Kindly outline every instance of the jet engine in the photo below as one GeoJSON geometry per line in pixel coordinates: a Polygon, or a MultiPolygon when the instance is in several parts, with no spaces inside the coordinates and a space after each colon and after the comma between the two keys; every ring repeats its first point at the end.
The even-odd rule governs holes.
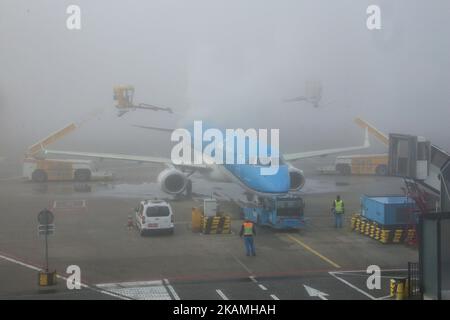
{"type": "Polygon", "coordinates": [[[186,188],[188,181],[187,177],[180,171],[172,168],[169,168],[162,171],[158,176],[158,183],[160,184],[161,190],[166,193],[174,195],[177,194],[181,194],[186,188]]]}
{"type": "Polygon", "coordinates": [[[303,174],[303,171],[296,168],[291,167],[290,169],[289,167],[290,187],[290,191],[297,191],[301,189],[304,185],[306,180],[303,174]]]}

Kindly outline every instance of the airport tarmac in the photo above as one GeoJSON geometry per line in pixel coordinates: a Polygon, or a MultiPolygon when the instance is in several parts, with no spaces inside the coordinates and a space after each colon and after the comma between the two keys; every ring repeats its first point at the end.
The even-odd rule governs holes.
{"type": "Polygon", "coordinates": [[[274,299],[386,299],[389,292],[389,280],[392,276],[405,275],[406,263],[418,261],[417,250],[401,245],[385,245],[349,230],[350,213],[359,211],[361,194],[401,194],[402,180],[387,177],[325,176],[310,174],[302,194],[306,203],[305,216],[308,220],[307,228],[298,232],[279,232],[265,228],[257,228],[256,245],[257,257],[245,256],[243,243],[238,234],[241,222],[237,208],[228,200],[244,196],[237,185],[225,183],[213,183],[195,179],[193,185],[194,199],[177,200],[169,198],[174,211],[176,229],[174,235],[157,235],[141,237],[136,230],[127,229],[127,217],[142,198],[167,197],[160,192],[155,180],[158,171],[142,168],[120,171],[118,180],[112,183],[91,183],[80,185],[69,182],[38,185],[13,179],[0,180],[0,299],[274,299]],[[221,200],[222,209],[232,214],[232,235],[204,235],[191,232],[191,207],[202,205],[202,199],[212,194],[221,200]],[[49,239],[50,268],[56,270],[60,276],[57,287],[42,289],[37,286],[37,272],[44,264],[44,240],[37,232],[37,213],[46,206],[54,211],[56,231],[49,239]],[[337,193],[344,199],[347,211],[345,227],[340,230],[333,229],[333,218],[330,213],[331,203],[337,193]],[[81,267],[83,287],[79,290],[68,290],[65,285],[66,269],[70,264],[81,267]],[[366,270],[369,265],[378,265],[382,270],[381,289],[369,290],[366,285],[367,277],[366,270]]]}

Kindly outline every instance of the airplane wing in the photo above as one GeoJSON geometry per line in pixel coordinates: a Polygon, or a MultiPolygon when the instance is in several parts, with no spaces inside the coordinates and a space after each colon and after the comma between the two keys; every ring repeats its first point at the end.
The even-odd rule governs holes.
{"type": "MultiPolygon", "coordinates": [[[[42,149],[43,155],[58,155],[86,157],[101,159],[106,159],[127,161],[131,161],[151,163],[160,163],[169,166],[173,166],[196,169],[210,169],[206,164],[192,164],[174,165],[171,160],[167,158],[148,156],[143,156],[123,154],[104,153],[86,152],[65,151],[42,149]]],[[[304,152],[288,154],[284,154],[283,157],[285,161],[292,161],[300,159],[322,156],[339,153],[359,150],[368,148],[370,147],[369,134],[370,125],[364,123],[359,125],[363,126],[366,125],[365,130],[365,140],[363,145],[359,146],[348,147],[329,149],[304,152]]],[[[164,128],[137,126],[143,128],[164,131],[169,131],[172,129],[164,128]]]]}
{"type": "Polygon", "coordinates": [[[301,159],[327,155],[345,152],[358,150],[365,149],[370,147],[370,143],[368,133],[368,129],[366,126],[365,131],[365,137],[364,144],[360,146],[348,147],[329,149],[313,151],[296,153],[288,154],[284,154],[283,157],[285,161],[292,161],[301,159]]]}
{"type": "Polygon", "coordinates": [[[88,152],[64,151],[44,149],[42,151],[44,155],[60,155],[82,157],[101,159],[119,160],[126,161],[132,161],[150,163],[156,163],[163,164],[169,166],[173,166],[189,168],[202,169],[208,168],[208,166],[203,164],[192,164],[174,165],[171,160],[172,159],[167,158],[148,156],[143,156],[123,154],[104,153],[88,152]]]}
{"type": "Polygon", "coordinates": [[[177,129],[171,128],[158,127],[152,126],[147,126],[137,125],[133,125],[131,126],[136,127],[146,129],[157,131],[166,132],[171,133],[177,129]]]}
{"type": "Polygon", "coordinates": [[[130,111],[128,110],[119,110],[118,113],[118,117],[121,117],[122,116],[128,112],[130,111]]]}
{"type": "Polygon", "coordinates": [[[300,97],[291,98],[283,99],[283,102],[287,103],[288,102],[293,102],[306,101],[308,100],[307,97],[303,96],[298,96],[300,97]]]}
{"type": "Polygon", "coordinates": [[[161,107],[149,104],[144,103],[140,103],[139,105],[134,107],[134,108],[139,109],[143,109],[157,111],[165,111],[169,113],[173,113],[173,110],[169,107],[161,107]]]}

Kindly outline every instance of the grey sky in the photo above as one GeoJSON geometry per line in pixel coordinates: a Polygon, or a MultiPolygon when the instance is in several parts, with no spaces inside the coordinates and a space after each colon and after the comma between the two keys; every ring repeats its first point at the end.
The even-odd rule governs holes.
{"type": "Polygon", "coordinates": [[[88,123],[57,146],[68,149],[155,154],[169,148],[167,136],[130,127],[131,124],[174,125],[167,114],[138,111],[117,120],[113,107],[112,86],[116,84],[133,84],[136,89],[136,101],[168,106],[188,114],[187,119],[202,119],[228,127],[259,127],[280,128],[283,150],[290,151],[356,144],[362,142],[362,133],[352,122],[353,117],[360,115],[387,132],[422,134],[444,148],[450,149],[448,122],[450,118],[450,38],[448,33],[450,20],[450,2],[445,0],[421,1],[310,0],[306,1],[232,0],[225,1],[197,0],[150,0],[146,1],[102,0],[77,1],[27,0],[1,0],[0,5],[0,154],[21,153],[29,145],[51,132],[96,110],[105,110],[103,114],[88,123]],[[333,102],[317,110],[304,103],[283,104],[281,99],[303,94],[305,80],[316,79],[323,83],[323,100],[333,102]],[[65,28],[66,8],[70,4],[79,4],[82,11],[82,31],[70,31],[65,28]],[[382,31],[369,31],[366,27],[366,9],[369,4],[379,4],[382,11],[382,31]]]}

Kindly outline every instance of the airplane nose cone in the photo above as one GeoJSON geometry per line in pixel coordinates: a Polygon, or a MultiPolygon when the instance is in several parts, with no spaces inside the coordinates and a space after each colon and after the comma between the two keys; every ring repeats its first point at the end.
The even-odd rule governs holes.
{"type": "Polygon", "coordinates": [[[273,175],[261,175],[261,182],[264,187],[264,192],[275,193],[284,193],[289,191],[290,182],[289,181],[289,174],[287,168],[283,169],[284,168],[280,167],[277,173],[273,175]]]}
{"type": "Polygon", "coordinates": [[[257,191],[265,193],[287,193],[289,190],[290,184],[288,167],[285,165],[280,165],[277,172],[272,175],[261,175],[261,167],[256,166],[248,167],[247,166],[247,170],[253,171],[252,173],[248,172],[244,179],[248,186],[257,191]]]}

